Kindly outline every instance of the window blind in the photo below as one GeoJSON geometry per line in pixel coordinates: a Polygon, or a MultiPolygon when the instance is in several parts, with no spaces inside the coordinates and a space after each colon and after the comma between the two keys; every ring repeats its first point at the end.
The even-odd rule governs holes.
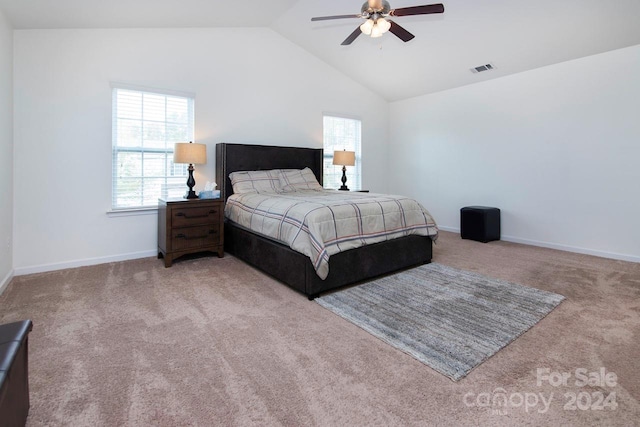
{"type": "Polygon", "coordinates": [[[113,161],[112,182],[112,210],[157,207],[159,197],[174,197],[182,195],[186,191],[187,169],[188,165],[173,163],[174,143],[192,141],[194,133],[194,97],[190,95],[182,96],[172,92],[165,93],[114,86],[112,93],[112,148],[113,161]]]}
{"type": "Polygon", "coordinates": [[[331,189],[338,189],[342,184],[341,180],[342,176],[342,166],[337,165],[333,166],[333,157],[334,151],[346,150],[356,152],[355,166],[347,166],[347,186],[354,190],[361,189],[361,121],[357,119],[327,115],[323,115],[323,122],[324,170],[323,187],[331,189]]]}

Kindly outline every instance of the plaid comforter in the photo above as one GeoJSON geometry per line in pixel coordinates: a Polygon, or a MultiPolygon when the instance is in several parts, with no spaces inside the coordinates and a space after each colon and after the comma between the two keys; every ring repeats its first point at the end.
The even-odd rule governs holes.
{"type": "Polygon", "coordinates": [[[234,194],[228,199],[225,209],[225,215],[227,219],[254,232],[276,240],[309,257],[319,277],[325,279],[329,272],[329,259],[331,255],[365,245],[410,235],[430,236],[434,241],[437,237],[438,231],[435,222],[427,210],[416,201],[405,197],[376,194],[328,190],[326,191],[302,191],[280,194],[270,193],[248,194],[234,194]]]}

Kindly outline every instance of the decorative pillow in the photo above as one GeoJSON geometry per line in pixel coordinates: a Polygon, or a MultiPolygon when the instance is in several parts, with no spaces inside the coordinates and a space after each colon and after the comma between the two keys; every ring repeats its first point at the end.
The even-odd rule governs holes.
{"type": "Polygon", "coordinates": [[[279,176],[280,174],[280,170],[270,170],[268,171],[248,171],[232,172],[229,176],[235,194],[260,193],[277,193],[282,192],[279,176]]]}
{"type": "Polygon", "coordinates": [[[283,192],[293,192],[301,190],[311,190],[322,191],[323,187],[318,182],[314,174],[310,168],[306,168],[301,170],[280,170],[280,184],[283,192]]]}

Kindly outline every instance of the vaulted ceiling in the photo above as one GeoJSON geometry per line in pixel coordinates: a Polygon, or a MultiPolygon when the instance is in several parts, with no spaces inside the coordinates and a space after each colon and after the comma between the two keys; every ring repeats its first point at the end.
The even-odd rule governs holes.
{"type": "MultiPolygon", "coordinates": [[[[310,17],[318,16],[359,13],[363,0],[245,0],[241,1],[201,0],[0,0],[0,6],[16,29],[55,28],[114,28],[247,27],[270,27],[291,41],[390,101],[398,100],[457,87],[624,47],[640,44],[640,0],[542,0],[530,1],[498,0],[440,0],[445,6],[445,14],[401,17],[394,19],[417,37],[406,44],[389,33],[376,40],[363,35],[349,46],[340,46],[341,42],[361,23],[360,19],[311,22],[310,17]],[[495,70],[474,74],[469,69],[488,63],[494,64],[495,70]]],[[[428,0],[389,0],[392,8],[398,8],[433,3],[428,0]]]]}
{"type": "Polygon", "coordinates": [[[289,8],[295,4],[296,0],[156,0],[0,0],[0,8],[4,10],[16,29],[91,28],[134,28],[229,27],[251,27],[268,26],[289,8]]]}

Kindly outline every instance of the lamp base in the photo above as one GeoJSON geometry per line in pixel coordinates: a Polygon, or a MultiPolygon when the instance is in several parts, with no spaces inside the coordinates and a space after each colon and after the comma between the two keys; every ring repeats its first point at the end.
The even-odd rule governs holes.
{"type": "Polygon", "coordinates": [[[343,174],[341,179],[342,185],[339,189],[339,190],[344,191],[349,191],[349,189],[346,184],[347,180],[346,173],[346,166],[343,166],[342,171],[343,174]]]}
{"type": "Polygon", "coordinates": [[[187,193],[185,194],[184,198],[187,199],[197,199],[198,197],[193,188],[195,185],[195,180],[193,176],[193,173],[194,169],[193,164],[190,164],[188,168],[189,176],[187,182],[187,186],[189,189],[187,193]]]}

